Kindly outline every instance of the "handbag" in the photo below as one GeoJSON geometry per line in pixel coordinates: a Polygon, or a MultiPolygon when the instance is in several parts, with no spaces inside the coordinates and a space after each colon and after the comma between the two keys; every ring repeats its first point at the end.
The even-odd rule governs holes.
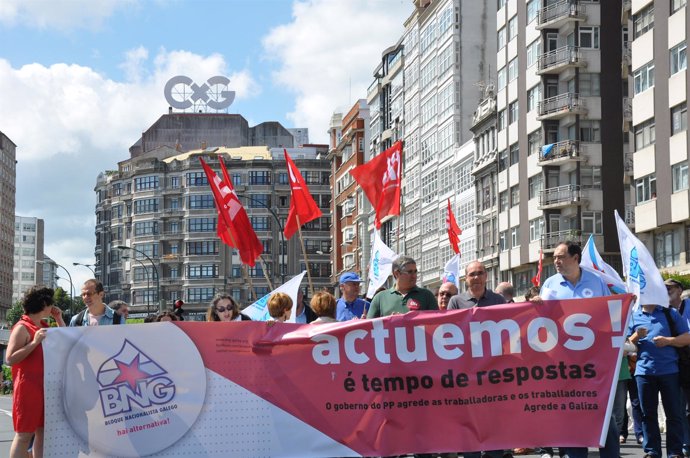
{"type": "MultiPolygon", "coordinates": [[[[678,359],[679,379],[681,387],[690,388],[690,347],[687,346],[683,347],[674,347],[678,355],[678,359]]],[[[676,325],[671,316],[671,312],[665,306],[663,310],[669,325],[672,337],[678,336],[676,325]]]]}

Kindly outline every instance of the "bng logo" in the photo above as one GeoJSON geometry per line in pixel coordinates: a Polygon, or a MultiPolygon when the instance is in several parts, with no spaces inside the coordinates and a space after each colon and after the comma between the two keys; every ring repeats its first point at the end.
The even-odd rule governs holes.
{"type": "Polygon", "coordinates": [[[176,389],[166,370],[129,341],[125,339],[119,352],[102,364],[97,373],[97,380],[100,387],[99,394],[104,417],[128,413],[135,409],[144,409],[170,402],[175,396],[176,389]]]}

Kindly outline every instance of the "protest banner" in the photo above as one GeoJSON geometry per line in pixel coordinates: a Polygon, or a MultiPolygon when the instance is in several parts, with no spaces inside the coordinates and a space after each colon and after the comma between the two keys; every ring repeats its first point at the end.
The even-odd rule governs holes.
{"type": "Polygon", "coordinates": [[[170,322],[115,327],[51,328],[44,343],[46,419],[46,456],[296,456],[376,456],[415,453],[502,449],[533,446],[599,446],[605,439],[632,296],[628,294],[601,298],[501,305],[453,311],[415,312],[376,319],[317,325],[251,322],[213,323],[170,322]]]}

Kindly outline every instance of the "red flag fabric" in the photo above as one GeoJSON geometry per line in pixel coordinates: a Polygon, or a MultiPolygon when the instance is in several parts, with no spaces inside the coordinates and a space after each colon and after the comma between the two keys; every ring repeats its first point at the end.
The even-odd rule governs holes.
{"type": "Polygon", "coordinates": [[[538,265],[538,269],[537,273],[531,280],[532,284],[536,287],[539,288],[541,283],[541,279],[543,264],[543,250],[540,250],[540,255],[538,265]]]}
{"type": "Polygon", "coordinates": [[[284,150],[291,190],[292,194],[288,216],[284,229],[284,234],[287,239],[290,239],[298,229],[297,217],[299,217],[299,224],[303,225],[322,216],[322,212],[314,200],[302,176],[286,150],[284,150]]]}
{"type": "Polygon", "coordinates": [[[238,249],[242,263],[254,267],[257,259],[263,251],[263,245],[257,237],[244,208],[235,192],[222,159],[219,158],[225,181],[221,180],[213,170],[199,157],[200,161],[208,179],[218,211],[217,235],[226,245],[238,249]]]}
{"type": "Polygon", "coordinates": [[[368,199],[375,208],[375,225],[377,229],[381,227],[381,219],[390,215],[400,215],[401,176],[402,166],[402,142],[398,141],[391,147],[367,163],[354,168],[349,172],[362,188],[368,199]]]}
{"type": "Polygon", "coordinates": [[[460,240],[459,237],[462,233],[462,231],[459,227],[457,223],[454,215],[452,211],[451,206],[450,199],[448,199],[447,209],[446,224],[450,243],[455,253],[458,254],[460,253],[459,244],[460,240]]]}

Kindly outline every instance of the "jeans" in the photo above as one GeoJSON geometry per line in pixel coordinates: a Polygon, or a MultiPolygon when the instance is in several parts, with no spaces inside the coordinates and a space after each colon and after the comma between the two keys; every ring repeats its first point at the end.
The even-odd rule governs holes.
{"type": "MultiPolygon", "coordinates": [[[[600,453],[600,458],[620,458],[620,447],[618,431],[613,415],[610,419],[607,434],[605,441],[604,447],[599,449],[600,453]]],[[[566,456],[570,458],[587,458],[588,454],[588,448],[584,447],[558,447],[565,457],[566,456]]]]}
{"type": "Polygon", "coordinates": [[[666,417],[666,447],[667,455],[682,455],[683,428],[682,423],[684,419],[681,413],[681,389],[679,383],[678,373],[663,375],[637,375],[636,379],[642,412],[642,426],[644,438],[643,446],[644,452],[658,458],[662,458],[661,439],[657,412],[658,406],[658,398],[660,393],[666,417]]]}
{"type": "MultiPolygon", "coordinates": [[[[625,422],[625,418],[627,395],[627,384],[628,380],[619,380],[617,384],[616,390],[614,395],[613,412],[612,412],[619,436],[623,437],[627,437],[627,425],[625,422]]],[[[622,364],[626,364],[625,360],[622,364]]]]}
{"type": "MultiPolygon", "coordinates": [[[[642,428],[642,414],[638,392],[636,379],[634,375],[630,381],[629,379],[627,385],[631,406],[633,421],[633,428],[636,439],[643,435],[642,428]]],[[[626,415],[625,420],[626,428],[624,436],[627,438],[627,428],[628,418],[626,409],[626,415]]]]}

